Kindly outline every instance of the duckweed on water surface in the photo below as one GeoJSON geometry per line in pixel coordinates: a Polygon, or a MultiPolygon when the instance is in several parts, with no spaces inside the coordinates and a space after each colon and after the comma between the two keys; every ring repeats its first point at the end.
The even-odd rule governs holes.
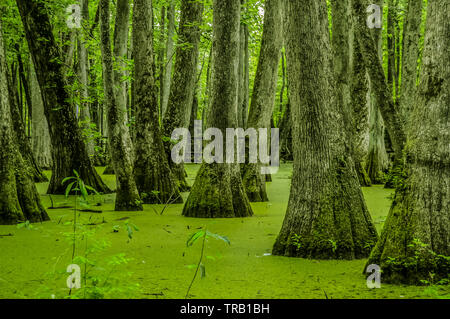
{"type": "MultiPolygon", "coordinates": [[[[381,289],[367,289],[366,278],[362,272],[366,260],[311,260],[273,256],[269,254],[282,223],[288,202],[292,164],[282,164],[279,171],[267,185],[270,203],[252,203],[255,215],[250,218],[220,219],[194,219],[181,216],[182,204],[169,205],[161,215],[154,212],[161,212],[164,205],[144,205],[145,209],[141,212],[113,212],[114,194],[91,199],[103,204],[95,209],[101,209],[103,213],[80,212],[79,224],[99,224],[95,236],[111,243],[110,247],[100,252],[98,257],[102,258],[124,252],[131,260],[124,269],[119,267],[116,271],[132,272],[129,282],[140,284],[141,289],[135,298],[183,298],[195,271],[190,265],[197,264],[200,252],[200,243],[186,248],[186,239],[201,227],[206,227],[209,231],[228,237],[232,245],[226,245],[223,241],[209,240],[206,245],[205,257],[206,277],[195,281],[190,293],[192,298],[393,298],[424,298],[449,297],[450,289],[446,286],[438,287],[390,285],[382,283],[381,289]],[[130,240],[123,225],[127,217],[138,229],[130,240]]],[[[33,225],[31,229],[12,226],[0,226],[0,235],[12,234],[9,236],[0,236],[0,298],[51,298],[52,293],[58,297],[67,292],[65,280],[67,274],[56,280],[48,276],[49,272],[64,271],[71,262],[71,248],[64,235],[70,231],[74,212],[69,208],[57,209],[48,209],[51,221],[33,225]]],[[[392,190],[384,189],[381,185],[362,189],[378,231],[380,231],[390,206],[392,190]]],[[[74,198],[66,199],[62,196],[44,196],[47,184],[38,185],[45,207],[69,205],[74,198]]],[[[199,165],[187,165],[190,184],[193,180],[199,165]]],[[[104,180],[114,188],[114,176],[103,175],[104,180]]],[[[81,255],[84,247],[78,247],[81,255]]]]}

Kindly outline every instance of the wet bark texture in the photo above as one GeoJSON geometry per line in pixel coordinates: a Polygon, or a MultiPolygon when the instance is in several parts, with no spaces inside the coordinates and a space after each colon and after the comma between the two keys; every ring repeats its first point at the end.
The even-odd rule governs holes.
{"type": "MultiPolygon", "coordinates": [[[[94,161],[95,150],[94,145],[94,140],[92,134],[89,97],[89,79],[88,75],[89,67],[88,52],[86,45],[87,31],[85,32],[80,31],[77,38],[78,60],[78,75],[80,86],[80,114],[79,119],[85,139],[88,154],[91,158],[92,161],[94,161]]],[[[82,24],[86,30],[88,29],[89,17],[89,0],[82,0],[81,4],[82,24]]]]}
{"type": "Polygon", "coordinates": [[[403,47],[401,79],[401,86],[400,109],[405,120],[408,118],[414,107],[416,90],[418,58],[419,56],[419,44],[423,1],[409,0],[404,25],[403,41],[402,43],[403,47]]]}
{"type": "Polygon", "coordinates": [[[351,75],[350,91],[351,97],[351,110],[350,110],[352,118],[351,124],[354,129],[354,134],[352,138],[353,142],[353,155],[358,176],[361,186],[370,186],[372,182],[366,170],[366,166],[369,147],[369,118],[368,95],[369,86],[364,63],[358,42],[353,33],[350,40],[352,44],[351,50],[352,50],[350,71],[351,75]]]}
{"type": "MultiPolygon", "coordinates": [[[[181,4],[181,12],[180,25],[178,33],[178,43],[176,53],[176,59],[174,68],[174,72],[168,104],[163,123],[164,136],[170,138],[174,129],[181,128],[188,128],[191,115],[196,83],[200,36],[201,35],[200,26],[202,20],[203,6],[202,2],[193,2],[189,0],[183,0],[181,4]]],[[[165,142],[164,145],[168,160],[175,179],[181,192],[189,191],[190,187],[186,180],[186,175],[183,164],[174,164],[171,158],[171,142],[165,142]]]]}
{"type": "Polygon", "coordinates": [[[43,169],[50,169],[52,166],[52,157],[51,148],[52,150],[48,124],[44,112],[44,107],[41,92],[32,63],[30,60],[30,88],[33,112],[32,113],[32,150],[38,166],[43,169]]]}
{"type": "Polygon", "coordinates": [[[332,45],[333,53],[334,71],[336,78],[336,97],[343,110],[345,127],[350,141],[350,148],[355,164],[357,174],[361,185],[366,186],[370,185],[370,181],[364,168],[363,163],[364,153],[363,146],[365,129],[368,127],[367,122],[367,111],[365,97],[366,92],[365,73],[365,69],[359,47],[356,42],[351,16],[350,0],[331,0],[332,16],[332,45]]]}
{"type": "MultiPolygon", "coordinates": [[[[385,125],[379,105],[379,100],[377,99],[376,82],[371,78],[367,68],[367,78],[369,85],[369,89],[367,97],[367,104],[369,120],[369,136],[367,160],[365,166],[366,171],[372,183],[377,184],[383,184],[385,181],[385,176],[389,169],[390,164],[388,155],[386,150],[385,139],[385,125]]],[[[383,43],[381,29],[376,28],[371,31],[378,55],[379,60],[382,65],[383,62],[383,54],[382,47],[383,43]]],[[[376,3],[381,7],[381,11],[383,11],[383,1],[380,0],[376,3]]],[[[355,17],[355,21],[359,18],[355,17]]],[[[359,41],[357,46],[360,46],[359,41]]]]}
{"type": "Polygon", "coordinates": [[[416,284],[423,280],[430,280],[430,274],[434,274],[433,283],[447,277],[450,272],[450,161],[450,36],[450,3],[446,0],[438,0],[428,2],[428,11],[423,58],[422,70],[415,109],[411,116],[411,123],[408,130],[408,143],[406,149],[406,167],[403,185],[397,189],[396,194],[380,238],[367,263],[381,265],[383,282],[416,284]]]}
{"type": "Polygon", "coordinates": [[[167,105],[171,88],[171,83],[173,64],[173,56],[175,52],[174,47],[174,40],[173,40],[175,29],[175,5],[173,1],[172,1],[167,10],[168,25],[167,28],[167,36],[165,52],[164,78],[162,84],[163,86],[162,91],[161,110],[163,119],[167,109],[167,105]]]}
{"type": "Polygon", "coordinates": [[[0,21],[0,144],[2,152],[0,154],[0,225],[13,224],[23,221],[37,222],[49,220],[48,216],[40,201],[40,197],[34,184],[32,173],[29,166],[25,162],[17,146],[17,141],[14,136],[13,127],[10,110],[11,103],[9,94],[7,68],[5,51],[2,34],[2,27],[0,21]]]}
{"type": "Polygon", "coordinates": [[[117,71],[113,72],[113,58],[111,50],[110,33],[110,19],[109,0],[100,0],[100,26],[104,92],[104,101],[107,112],[109,147],[110,154],[116,177],[116,188],[115,211],[138,211],[143,209],[133,174],[133,161],[130,148],[131,142],[128,129],[125,122],[126,110],[126,104],[123,103],[123,88],[120,82],[122,74],[118,68],[120,61],[123,57],[123,45],[126,49],[126,36],[128,32],[129,4],[127,0],[118,0],[117,5],[116,24],[114,37],[116,70],[117,71]]]}
{"type": "Polygon", "coordinates": [[[73,175],[73,170],[77,170],[85,183],[100,192],[107,193],[111,191],[102,181],[94,168],[90,159],[77,122],[73,106],[69,102],[69,94],[65,87],[63,71],[58,48],[53,35],[50,22],[43,3],[36,0],[16,0],[20,12],[28,44],[41,90],[45,113],[49,126],[53,149],[52,155],[53,159],[53,170],[48,190],[48,194],[64,194],[66,186],[61,183],[64,178],[73,175]]]}
{"type": "Polygon", "coordinates": [[[398,107],[394,102],[391,90],[387,84],[382,64],[380,60],[376,44],[371,34],[371,30],[366,25],[367,14],[366,9],[370,3],[365,0],[354,0],[352,13],[355,17],[355,35],[358,39],[366,68],[370,78],[373,93],[391,139],[396,159],[401,162],[402,154],[406,139],[403,121],[398,107]]]}
{"type": "MultiPolygon", "coordinates": [[[[9,75],[8,77],[8,87],[9,101],[11,101],[10,106],[13,133],[13,137],[19,151],[22,155],[23,163],[31,175],[34,182],[44,182],[48,181],[47,177],[43,173],[40,167],[38,166],[33,154],[29,140],[26,134],[24,122],[22,119],[21,111],[19,108],[19,106],[14,98],[12,84],[9,80],[9,75]]],[[[9,72],[6,70],[7,74],[9,72]]]]}
{"type": "MultiPolygon", "coordinates": [[[[277,0],[267,0],[265,3],[265,10],[263,32],[261,43],[260,55],[255,77],[252,97],[247,125],[248,128],[253,128],[258,131],[259,128],[265,128],[269,130],[271,125],[271,119],[273,111],[276,94],[278,75],[278,67],[280,59],[281,49],[283,44],[282,37],[282,23],[283,19],[282,14],[282,2],[277,0]]],[[[265,176],[261,174],[261,163],[246,163],[243,168],[243,174],[242,178],[247,195],[251,202],[255,202],[268,201],[265,184],[266,180],[265,176]]]]}
{"type": "Polygon", "coordinates": [[[329,35],[326,1],[288,0],[286,10],[288,17],[286,52],[290,85],[290,101],[292,109],[294,164],[290,198],[282,228],[273,248],[273,254],[285,256],[324,259],[337,258],[350,259],[367,257],[377,238],[377,234],[364,200],[350,154],[346,153],[347,147],[343,124],[343,112],[335,98],[333,68],[331,64],[331,47],[329,35]]]}
{"type": "Polygon", "coordinates": [[[239,52],[239,63],[238,80],[239,82],[238,87],[238,91],[237,118],[237,122],[239,127],[244,128],[246,122],[248,109],[249,97],[249,68],[248,35],[249,31],[246,23],[242,18],[245,13],[244,7],[246,4],[246,0],[241,0],[241,14],[239,52]]]}
{"type": "Polygon", "coordinates": [[[136,108],[136,136],[134,173],[139,192],[144,203],[155,203],[182,202],[177,185],[170,170],[162,139],[159,123],[157,92],[153,74],[153,50],[152,37],[153,31],[151,26],[152,8],[151,0],[136,0],[133,9],[133,34],[135,70],[134,97],[136,108]]]}
{"type": "MultiPolygon", "coordinates": [[[[211,92],[209,113],[207,119],[207,127],[215,127],[226,133],[226,128],[235,128],[237,124],[237,109],[238,77],[240,18],[240,0],[214,0],[213,27],[213,39],[211,79],[211,92]]],[[[240,169],[237,163],[230,164],[224,163],[203,163],[200,169],[183,210],[183,215],[189,217],[242,217],[251,216],[253,212],[243,186],[240,174],[240,169]]]]}

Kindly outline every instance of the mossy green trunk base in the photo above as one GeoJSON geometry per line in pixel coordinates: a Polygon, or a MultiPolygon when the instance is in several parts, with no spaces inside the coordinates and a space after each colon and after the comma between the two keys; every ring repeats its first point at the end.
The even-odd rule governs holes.
{"type": "Polygon", "coordinates": [[[399,187],[384,226],[380,239],[371,254],[367,264],[378,264],[382,270],[382,282],[390,283],[419,284],[424,280],[436,282],[449,277],[450,271],[450,183],[450,173],[449,166],[428,168],[418,166],[410,171],[410,177],[404,181],[405,185],[399,187]]]}
{"type": "Polygon", "coordinates": [[[248,198],[250,202],[264,202],[268,201],[265,183],[266,181],[266,175],[261,175],[260,170],[260,165],[254,163],[248,163],[243,166],[243,174],[242,179],[245,190],[248,198]]]}
{"type": "Polygon", "coordinates": [[[189,196],[185,204],[183,211],[183,215],[188,217],[213,218],[249,217],[253,215],[253,212],[241,181],[239,166],[236,164],[216,164],[218,163],[209,164],[203,163],[199,171],[189,196]]]}
{"type": "Polygon", "coordinates": [[[314,193],[300,192],[295,195],[291,193],[285,220],[281,231],[274,245],[273,250],[273,255],[319,259],[355,259],[368,257],[378,238],[377,233],[365,203],[354,172],[343,162],[336,172],[326,174],[329,180],[324,183],[318,180],[314,183],[316,187],[314,193]]]}

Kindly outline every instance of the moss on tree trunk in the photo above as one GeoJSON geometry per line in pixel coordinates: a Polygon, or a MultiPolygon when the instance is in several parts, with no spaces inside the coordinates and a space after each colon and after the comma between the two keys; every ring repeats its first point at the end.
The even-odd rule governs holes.
{"type": "Polygon", "coordinates": [[[27,162],[23,158],[18,147],[13,126],[7,80],[7,72],[6,57],[2,34],[2,27],[0,21],[0,146],[2,151],[0,153],[0,224],[15,224],[18,222],[27,220],[31,222],[50,220],[40,201],[40,197],[34,184],[33,175],[33,171],[27,162]]]}
{"type": "Polygon", "coordinates": [[[416,284],[423,280],[436,282],[442,279],[448,279],[450,271],[450,101],[450,39],[448,35],[450,28],[450,4],[444,0],[429,2],[421,78],[418,93],[416,97],[417,103],[411,116],[408,131],[408,142],[405,150],[406,158],[405,170],[401,172],[395,197],[380,238],[370,256],[367,264],[377,264],[381,266],[383,282],[416,284]]]}
{"type": "Polygon", "coordinates": [[[312,2],[303,0],[301,1],[289,1],[287,7],[288,24],[286,33],[288,37],[286,50],[290,85],[290,101],[292,109],[294,164],[290,197],[286,214],[280,233],[273,247],[273,254],[294,257],[329,259],[343,258],[348,259],[367,257],[377,238],[376,231],[364,201],[348,146],[349,140],[346,134],[342,135],[344,114],[343,105],[336,99],[329,38],[327,9],[325,0],[312,2]],[[298,16],[298,12],[302,12],[306,18],[298,16]],[[298,41],[299,35],[304,41],[298,41]]]}
{"type": "MultiPolygon", "coordinates": [[[[207,122],[207,127],[214,127],[225,133],[227,128],[235,128],[237,124],[237,110],[238,72],[237,68],[239,57],[240,4],[240,0],[232,0],[228,1],[214,0],[214,12],[212,62],[210,107],[207,122]]],[[[183,210],[183,215],[190,217],[242,217],[251,216],[253,213],[242,183],[239,164],[215,163],[203,163],[197,176],[183,210]]]]}

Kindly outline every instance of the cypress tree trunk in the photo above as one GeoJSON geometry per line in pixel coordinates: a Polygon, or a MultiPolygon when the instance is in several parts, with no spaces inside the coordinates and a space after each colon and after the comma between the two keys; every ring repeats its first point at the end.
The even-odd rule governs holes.
{"type": "MultiPolygon", "coordinates": [[[[292,127],[291,110],[290,103],[288,97],[288,101],[285,110],[279,126],[280,130],[280,157],[285,161],[293,161],[292,138],[292,127]]],[[[289,91],[287,95],[289,96],[289,91]]]]}
{"type": "MultiPolygon", "coordinates": [[[[181,14],[175,65],[174,72],[168,104],[167,111],[164,117],[163,124],[164,135],[169,138],[175,128],[187,128],[191,117],[193,101],[195,91],[200,37],[201,34],[200,27],[202,19],[203,5],[201,2],[193,2],[189,0],[183,0],[181,4],[181,14]]],[[[190,187],[186,180],[186,175],[183,164],[175,164],[171,159],[171,143],[167,142],[164,144],[169,163],[180,191],[189,191],[190,187]]]]}
{"type": "Polygon", "coordinates": [[[365,164],[367,161],[369,142],[369,128],[368,85],[368,80],[366,75],[366,71],[361,52],[360,47],[357,40],[353,32],[351,33],[352,53],[350,70],[351,78],[350,86],[351,102],[351,111],[352,119],[351,124],[354,129],[353,142],[353,155],[355,163],[355,167],[357,172],[359,181],[361,186],[370,186],[372,182],[365,168],[365,164]]]}
{"type": "Polygon", "coordinates": [[[41,91],[44,104],[44,110],[49,126],[53,149],[53,170],[47,194],[64,194],[66,186],[61,183],[64,178],[73,175],[73,170],[77,170],[84,181],[99,192],[106,193],[110,192],[109,188],[102,181],[94,168],[90,159],[77,122],[73,106],[69,102],[69,94],[65,87],[62,64],[60,62],[59,52],[52,31],[50,22],[44,4],[36,0],[16,0],[22,20],[29,49],[31,53],[41,91]]]}
{"type": "MultiPolygon", "coordinates": [[[[267,0],[265,3],[265,9],[263,33],[261,43],[260,55],[255,77],[252,97],[247,127],[257,130],[260,128],[270,129],[272,115],[276,94],[278,75],[278,67],[280,59],[281,49],[283,44],[282,37],[282,2],[277,0],[267,0]]],[[[245,163],[243,170],[243,174],[242,178],[247,195],[251,202],[255,202],[268,201],[265,184],[266,180],[265,176],[261,174],[261,163],[245,163]]]]}
{"type": "Polygon", "coordinates": [[[288,17],[287,38],[287,67],[290,86],[290,101],[292,109],[294,164],[290,198],[282,228],[273,248],[273,254],[295,257],[318,258],[322,259],[337,258],[353,259],[366,257],[377,240],[377,234],[364,201],[351,156],[347,151],[346,135],[342,136],[343,126],[343,110],[335,96],[334,81],[329,34],[326,1],[288,0],[286,9],[288,17]]]}
{"type": "Polygon", "coordinates": [[[404,24],[402,64],[401,79],[401,88],[400,107],[404,119],[407,119],[412,111],[414,103],[415,103],[414,98],[416,90],[417,70],[419,51],[419,44],[423,1],[409,0],[408,3],[407,12],[404,24]]]}
{"type": "Polygon", "coordinates": [[[11,101],[10,106],[13,134],[14,140],[20,153],[22,154],[23,162],[27,169],[31,175],[34,182],[44,182],[48,181],[47,177],[43,173],[37,163],[34,157],[29,140],[26,134],[24,122],[22,119],[21,111],[14,98],[12,83],[10,82],[8,76],[8,88],[9,100],[11,101]]]}
{"type": "Polygon", "coordinates": [[[347,128],[347,134],[349,135],[351,151],[355,164],[356,171],[361,185],[366,186],[370,185],[370,181],[362,163],[364,155],[362,146],[365,130],[367,127],[367,111],[365,97],[366,92],[365,77],[365,69],[359,49],[355,42],[351,20],[351,9],[349,0],[331,0],[332,16],[332,42],[334,69],[337,82],[337,99],[344,109],[344,121],[347,128]],[[351,88],[352,92],[355,96],[351,97],[351,88]],[[350,75],[355,76],[350,79],[350,75]]]}
{"type": "MultiPolygon", "coordinates": [[[[107,110],[109,147],[110,154],[116,177],[116,183],[117,187],[116,192],[115,211],[134,211],[143,210],[139,195],[133,175],[133,161],[130,147],[131,141],[125,119],[126,115],[126,105],[122,96],[123,88],[120,84],[121,73],[118,71],[113,72],[113,61],[111,49],[110,34],[110,19],[109,0],[100,0],[100,22],[104,93],[104,102],[107,110]]],[[[123,57],[121,47],[125,41],[125,49],[127,42],[119,37],[123,36],[120,31],[124,31],[128,34],[128,27],[129,5],[128,0],[119,0],[117,3],[117,9],[115,35],[116,70],[119,67],[119,59],[123,57]]]]}
{"type": "Polygon", "coordinates": [[[27,220],[34,222],[49,220],[48,216],[40,201],[40,197],[34,184],[32,173],[29,168],[16,145],[18,140],[14,137],[13,126],[10,112],[11,108],[10,93],[9,95],[6,55],[3,41],[1,21],[0,22],[0,146],[2,151],[0,155],[0,225],[11,224],[27,220]]]}
{"type": "Polygon", "coordinates": [[[166,55],[164,71],[164,78],[162,83],[163,87],[163,91],[161,105],[162,118],[164,118],[165,113],[167,109],[167,105],[171,88],[171,80],[173,63],[174,47],[174,40],[173,40],[175,28],[175,5],[172,1],[168,9],[167,14],[168,20],[167,33],[166,50],[165,55],[166,55]]]}
{"type": "Polygon", "coordinates": [[[238,80],[239,81],[238,88],[238,99],[237,122],[239,127],[244,128],[244,109],[247,110],[249,97],[248,96],[248,88],[249,84],[247,76],[248,66],[249,63],[248,58],[249,58],[248,51],[248,27],[242,19],[243,12],[242,7],[246,4],[245,0],[241,0],[241,13],[240,32],[239,39],[240,37],[239,47],[238,80]]]}
{"type": "Polygon", "coordinates": [[[30,63],[30,88],[33,112],[32,113],[32,150],[38,166],[43,169],[50,169],[52,166],[51,142],[47,120],[44,113],[44,107],[41,92],[31,60],[30,63]]]}
{"type": "Polygon", "coordinates": [[[375,101],[372,96],[369,96],[369,142],[368,155],[366,169],[369,179],[375,184],[383,184],[385,181],[385,175],[389,168],[389,160],[385,146],[385,129],[383,119],[375,101]]]}
{"type": "Polygon", "coordinates": [[[396,30],[398,27],[398,17],[397,8],[398,0],[388,0],[387,31],[387,48],[388,52],[387,71],[387,83],[391,91],[394,92],[393,98],[397,96],[398,94],[397,90],[398,86],[398,77],[396,63],[396,53],[399,40],[397,37],[396,30]]]}
{"type": "MultiPolygon", "coordinates": [[[[389,160],[385,143],[385,127],[384,122],[377,97],[377,93],[376,89],[377,85],[374,79],[370,77],[369,70],[366,68],[369,85],[369,89],[367,99],[369,118],[369,135],[368,154],[365,169],[372,183],[377,184],[383,184],[385,181],[385,175],[389,168],[389,160]]],[[[380,63],[383,64],[382,37],[381,29],[376,28],[371,31],[380,63]]],[[[377,4],[381,7],[381,11],[383,11],[383,1],[378,0],[377,4]]],[[[356,25],[358,17],[355,17],[356,25]]],[[[361,50],[362,57],[364,58],[363,52],[361,50]]],[[[358,45],[361,49],[360,43],[358,41],[358,45]]],[[[357,35],[355,32],[355,38],[357,35]]]]}
{"type": "MultiPolygon", "coordinates": [[[[164,84],[165,56],[165,52],[163,43],[165,42],[165,31],[166,9],[163,4],[161,7],[161,12],[160,33],[159,44],[158,57],[158,61],[157,61],[159,68],[158,81],[159,79],[159,107],[160,117],[163,118],[162,113],[162,104],[164,93],[164,84]]],[[[152,15],[153,17],[153,12],[152,15]]],[[[153,29],[153,24],[152,27],[153,29]]]]}
{"type": "MultiPolygon", "coordinates": [[[[91,122],[89,96],[89,82],[88,73],[89,67],[88,52],[86,46],[86,41],[87,33],[80,32],[78,35],[77,45],[78,51],[79,79],[81,88],[80,89],[80,116],[79,118],[85,137],[88,155],[90,156],[93,162],[95,153],[94,148],[94,141],[91,132],[92,131],[91,122]]],[[[87,31],[89,20],[89,0],[82,0],[81,4],[82,24],[87,31]]]]}
{"type": "Polygon", "coordinates": [[[361,50],[366,68],[370,78],[372,91],[375,99],[378,106],[391,139],[396,161],[401,162],[403,154],[402,152],[406,141],[404,126],[401,116],[397,106],[394,102],[391,90],[387,84],[382,65],[375,42],[366,23],[367,16],[366,9],[369,3],[367,0],[353,0],[353,13],[355,16],[355,36],[357,37],[361,50]]]}
{"type": "MultiPolygon", "coordinates": [[[[207,121],[207,126],[216,128],[225,133],[227,128],[235,128],[237,124],[237,110],[238,78],[239,46],[240,14],[240,0],[213,0],[213,38],[210,106],[207,121]]],[[[244,217],[251,216],[253,212],[243,186],[240,174],[239,163],[209,163],[203,162],[183,210],[183,215],[189,217],[244,217]]]]}
{"type": "Polygon", "coordinates": [[[250,66],[249,43],[249,33],[248,26],[246,23],[244,26],[244,66],[243,93],[243,97],[241,106],[238,105],[238,112],[242,112],[242,128],[246,128],[247,124],[249,108],[249,96],[250,66]]]}
{"type": "Polygon", "coordinates": [[[159,123],[157,96],[157,89],[153,75],[153,52],[152,41],[153,33],[151,25],[152,4],[150,0],[135,0],[133,10],[133,34],[135,70],[134,68],[135,80],[134,99],[137,111],[136,120],[136,130],[135,163],[134,172],[137,185],[144,203],[156,203],[177,202],[181,204],[182,200],[177,186],[170,170],[162,139],[159,123]]]}
{"type": "Polygon", "coordinates": [[[423,280],[428,280],[433,273],[433,283],[447,277],[450,272],[450,101],[450,4],[448,0],[436,0],[428,2],[428,10],[422,70],[418,92],[415,99],[417,103],[412,114],[408,134],[408,142],[406,150],[405,178],[397,191],[380,238],[367,263],[380,265],[382,270],[382,281],[392,283],[407,283],[416,284],[423,280]]]}

